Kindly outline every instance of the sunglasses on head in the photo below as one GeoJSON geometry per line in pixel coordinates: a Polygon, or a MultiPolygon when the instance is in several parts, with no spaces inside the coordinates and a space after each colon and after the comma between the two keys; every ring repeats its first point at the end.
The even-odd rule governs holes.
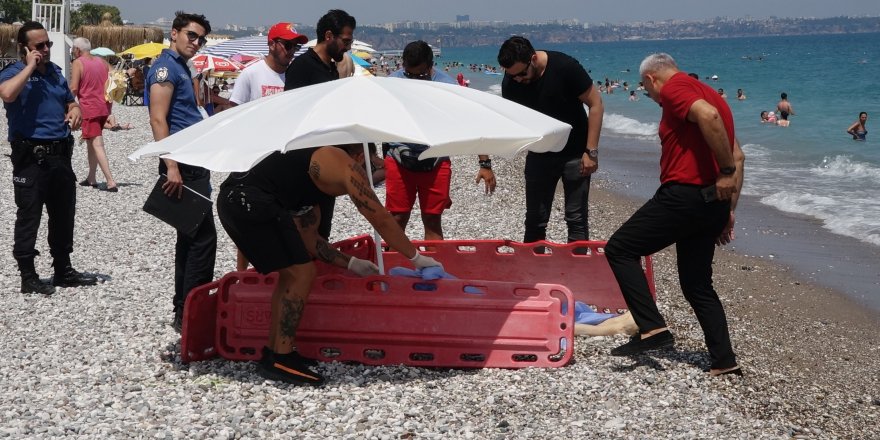
{"type": "Polygon", "coordinates": [[[186,31],[186,36],[189,42],[194,42],[198,41],[199,46],[203,46],[207,41],[207,40],[206,36],[200,35],[196,32],[192,31],[186,31]]]}
{"type": "Polygon", "coordinates": [[[302,46],[293,40],[289,40],[277,39],[273,41],[277,44],[281,44],[287,52],[296,51],[300,49],[302,46]]]}
{"type": "Polygon", "coordinates": [[[47,42],[43,42],[35,44],[34,47],[37,50],[43,50],[46,48],[50,48],[55,44],[51,41],[45,41],[47,42]]]}

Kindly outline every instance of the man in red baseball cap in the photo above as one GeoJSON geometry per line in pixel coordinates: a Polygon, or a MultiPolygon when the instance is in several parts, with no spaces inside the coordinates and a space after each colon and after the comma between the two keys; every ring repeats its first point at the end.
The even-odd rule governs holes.
{"type": "MultiPolygon", "coordinates": [[[[309,40],[305,35],[298,34],[291,23],[285,22],[279,22],[270,28],[268,35],[269,54],[262,60],[247,67],[237,79],[229,100],[233,106],[243,104],[267,96],[283,92],[285,83],[285,71],[299,48],[309,40]]],[[[249,263],[242,253],[238,252],[236,268],[241,271],[246,270],[249,263]]]]}

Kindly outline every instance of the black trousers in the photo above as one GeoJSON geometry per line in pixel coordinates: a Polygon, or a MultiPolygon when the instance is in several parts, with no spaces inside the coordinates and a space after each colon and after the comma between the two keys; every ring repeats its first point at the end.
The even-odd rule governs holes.
{"type": "Polygon", "coordinates": [[[711,368],[728,368],[737,365],[731,344],[725,312],[712,283],[712,265],[715,242],[729,219],[730,202],[705,202],[698,186],[671,184],[661,186],[652,198],[615,232],[605,247],[605,254],[635,321],[642,333],[667,326],[649,292],[648,283],[640,262],[641,257],[655,253],[674,243],[676,247],[680,286],[685,297],[692,307],[703,330],[711,361],[711,368]]]}
{"type": "Polygon", "coordinates": [[[69,256],[73,250],[73,238],[76,198],[76,178],[71,165],[70,154],[50,155],[45,157],[40,165],[28,155],[13,154],[13,178],[15,203],[17,208],[14,232],[13,256],[18,260],[32,259],[39,254],[35,247],[44,204],[48,215],[48,244],[57,270],[61,270],[70,263],[69,256]]]}
{"type": "MultiPolygon", "coordinates": [[[[195,235],[191,236],[178,231],[175,249],[175,294],[173,299],[174,311],[182,313],[188,293],[194,288],[213,281],[217,242],[217,236],[213,214],[213,209],[207,213],[195,235]]],[[[184,176],[184,184],[205,195],[210,195],[210,177],[189,181],[184,176]]]]}
{"type": "Polygon", "coordinates": [[[558,181],[562,179],[565,201],[564,216],[568,229],[568,242],[589,239],[588,218],[588,207],[590,176],[581,176],[580,171],[581,158],[562,157],[531,153],[526,157],[525,172],[525,183],[526,209],[524,242],[528,243],[545,239],[553,201],[558,181]]]}

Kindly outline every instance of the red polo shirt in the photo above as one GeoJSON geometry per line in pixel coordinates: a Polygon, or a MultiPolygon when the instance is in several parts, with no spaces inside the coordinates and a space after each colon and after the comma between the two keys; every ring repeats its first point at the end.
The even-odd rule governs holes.
{"type": "Polygon", "coordinates": [[[704,138],[698,125],[686,119],[692,105],[702,98],[718,110],[725,128],[732,152],[734,139],[734,126],[732,114],[725,100],[714,89],[682,72],[677,72],[663,86],[660,93],[660,102],[663,110],[659,128],[659,135],[662,147],[660,180],[662,184],[672,182],[707,186],[715,183],[718,173],[718,166],[713,153],[704,138]]]}

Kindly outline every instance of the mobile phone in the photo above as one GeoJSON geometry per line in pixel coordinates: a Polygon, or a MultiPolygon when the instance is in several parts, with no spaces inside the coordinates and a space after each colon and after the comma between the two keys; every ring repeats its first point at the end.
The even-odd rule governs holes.
{"type": "Polygon", "coordinates": [[[715,184],[710,186],[699,189],[703,198],[704,202],[709,203],[717,200],[716,188],[715,184]]]}

